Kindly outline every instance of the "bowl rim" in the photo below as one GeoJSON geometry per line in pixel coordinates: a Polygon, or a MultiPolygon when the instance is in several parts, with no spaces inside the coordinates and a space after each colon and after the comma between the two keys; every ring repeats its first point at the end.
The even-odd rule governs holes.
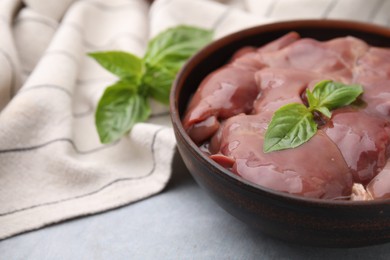
{"type": "Polygon", "coordinates": [[[196,66],[211,53],[223,46],[238,42],[247,37],[260,33],[282,30],[287,30],[294,31],[294,29],[313,28],[332,29],[332,28],[352,30],[385,36],[390,38],[390,28],[378,25],[362,22],[346,20],[328,19],[301,19],[297,20],[288,20],[279,22],[275,22],[254,26],[234,32],[213,41],[200,50],[185,63],[177,75],[173,83],[170,94],[170,115],[172,123],[189,148],[204,162],[217,169],[216,173],[221,177],[234,182],[239,185],[244,185],[246,190],[252,193],[265,193],[270,196],[312,205],[316,205],[320,204],[327,207],[341,207],[350,206],[367,208],[386,204],[390,204],[390,199],[382,199],[365,201],[331,200],[315,198],[305,197],[271,189],[251,182],[233,173],[205,155],[193,141],[186,132],[183,127],[179,113],[178,104],[178,95],[182,89],[182,86],[189,74],[192,66],[196,66]]]}

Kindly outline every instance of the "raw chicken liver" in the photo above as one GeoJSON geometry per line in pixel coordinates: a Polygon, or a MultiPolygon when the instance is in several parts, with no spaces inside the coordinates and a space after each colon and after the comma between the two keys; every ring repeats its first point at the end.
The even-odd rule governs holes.
{"type": "Polygon", "coordinates": [[[241,177],[256,184],[275,190],[313,198],[334,199],[347,198],[351,196],[353,184],[362,184],[373,199],[390,198],[390,167],[388,162],[390,154],[390,49],[372,47],[363,41],[353,37],[338,38],[323,42],[308,38],[300,39],[298,34],[292,32],[260,48],[249,46],[237,51],[228,64],[213,72],[203,80],[193,98],[190,102],[183,120],[184,127],[190,136],[210,158],[241,177]],[[312,89],[316,83],[323,80],[332,80],[350,84],[362,84],[364,92],[358,103],[333,111],[332,117],[323,123],[313,138],[296,148],[268,153],[263,152],[264,135],[274,112],[282,106],[291,103],[307,104],[305,93],[306,88],[312,89]]]}

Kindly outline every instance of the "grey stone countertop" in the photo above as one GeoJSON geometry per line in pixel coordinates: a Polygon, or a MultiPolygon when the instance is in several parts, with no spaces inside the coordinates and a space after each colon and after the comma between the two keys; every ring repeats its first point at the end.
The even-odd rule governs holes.
{"type": "Polygon", "coordinates": [[[273,239],[253,230],[221,209],[195,182],[186,169],[177,152],[174,161],[174,169],[171,181],[163,192],[152,197],[115,210],[54,225],[35,231],[19,235],[0,242],[0,259],[344,259],[390,259],[390,244],[380,245],[360,248],[332,249],[300,246],[273,239]]]}

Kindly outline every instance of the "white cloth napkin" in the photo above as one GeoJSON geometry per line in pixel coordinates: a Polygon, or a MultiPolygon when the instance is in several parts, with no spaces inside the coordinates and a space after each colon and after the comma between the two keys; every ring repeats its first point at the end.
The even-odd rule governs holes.
{"type": "Polygon", "coordinates": [[[1,0],[0,5],[0,239],[69,219],[104,211],[128,204],[160,192],[170,178],[175,142],[166,107],[153,102],[153,116],[148,122],[137,124],[130,133],[119,141],[109,145],[100,144],[94,125],[94,111],[98,100],[106,87],[116,81],[116,77],[107,72],[91,59],[86,56],[86,52],[106,50],[123,50],[142,56],[149,38],[169,27],[181,24],[194,25],[214,29],[217,38],[240,29],[272,21],[302,18],[340,18],[367,21],[389,26],[390,1],[380,0],[371,1],[359,0],[264,0],[228,1],[196,0],[159,0],[150,5],[149,1],[139,0],[64,0],[60,1],[40,0],[1,0]]]}

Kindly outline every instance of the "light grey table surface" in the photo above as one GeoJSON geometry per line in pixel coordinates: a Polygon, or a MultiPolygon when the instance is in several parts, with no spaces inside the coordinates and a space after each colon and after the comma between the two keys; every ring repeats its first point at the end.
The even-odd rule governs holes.
{"type": "Polygon", "coordinates": [[[164,191],[152,197],[115,210],[87,217],[76,219],[10,238],[0,242],[0,259],[178,259],[344,259],[390,259],[390,244],[352,249],[329,249],[298,246],[270,238],[253,230],[224,211],[201,190],[187,171],[180,158],[176,152],[172,179],[164,191]]]}

